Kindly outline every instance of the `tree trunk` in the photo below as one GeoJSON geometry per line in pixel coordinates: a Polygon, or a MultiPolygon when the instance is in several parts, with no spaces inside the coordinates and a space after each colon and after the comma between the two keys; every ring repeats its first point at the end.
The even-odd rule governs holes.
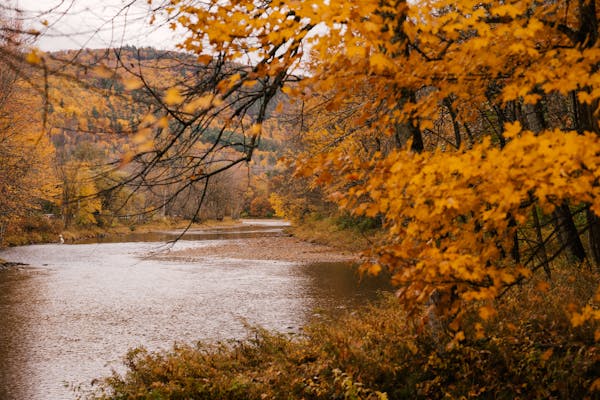
{"type": "Polygon", "coordinates": [[[452,107],[452,102],[449,98],[445,98],[443,102],[446,107],[447,108],[452,121],[453,129],[455,137],[456,147],[458,150],[460,147],[462,142],[461,137],[460,131],[460,127],[458,122],[456,113],[452,107]]]}
{"type": "Polygon", "coordinates": [[[556,209],[556,214],[558,221],[558,228],[560,231],[560,235],[563,247],[566,247],[570,255],[579,262],[583,262],[586,258],[586,253],[580,238],[569,207],[566,202],[556,209]]]}
{"type": "Polygon", "coordinates": [[[541,258],[542,266],[546,274],[549,279],[551,278],[551,272],[548,259],[543,236],[537,208],[534,207],[532,211],[534,226],[538,243],[536,250],[536,255],[539,254],[541,258]]]}
{"type": "MultiPolygon", "coordinates": [[[[411,150],[417,153],[423,152],[424,148],[424,144],[422,134],[418,126],[418,119],[413,116],[408,122],[411,135],[412,139],[411,150]]],[[[409,97],[411,102],[416,104],[416,96],[414,91],[411,91],[409,97]]]]}
{"type": "Polygon", "coordinates": [[[418,127],[412,124],[410,124],[411,133],[412,135],[412,139],[411,150],[417,153],[419,153],[423,152],[424,148],[424,144],[421,131],[420,131],[418,127]]]}
{"type": "Polygon", "coordinates": [[[597,216],[588,208],[586,211],[586,214],[588,226],[588,236],[590,251],[593,260],[596,266],[600,268],[600,218],[597,216]]]}

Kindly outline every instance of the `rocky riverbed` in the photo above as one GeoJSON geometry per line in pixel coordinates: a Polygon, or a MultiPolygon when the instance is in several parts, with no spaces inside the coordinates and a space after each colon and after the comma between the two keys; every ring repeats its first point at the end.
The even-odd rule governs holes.
{"type": "Polygon", "coordinates": [[[339,250],[326,246],[303,241],[290,236],[277,236],[279,237],[251,238],[240,240],[218,241],[211,245],[172,251],[155,257],[173,260],[177,259],[191,261],[217,257],[224,258],[261,260],[284,261],[302,263],[327,262],[359,262],[359,256],[354,253],[339,250]]]}

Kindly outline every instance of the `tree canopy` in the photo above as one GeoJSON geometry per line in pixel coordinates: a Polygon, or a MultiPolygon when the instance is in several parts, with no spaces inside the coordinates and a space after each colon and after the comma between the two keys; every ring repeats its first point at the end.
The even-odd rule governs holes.
{"type": "MultiPolygon", "coordinates": [[[[307,118],[299,129],[306,145],[296,162],[298,174],[312,178],[313,184],[324,186],[333,200],[353,214],[382,219],[388,235],[367,253],[366,270],[375,273],[384,268],[391,271],[401,297],[410,304],[429,301],[434,293],[446,294],[444,310],[456,310],[461,302],[490,300],[539,270],[550,274],[549,261],[567,249],[576,260],[600,261],[598,219],[600,213],[598,115],[600,85],[597,5],[595,1],[517,2],[443,1],[418,2],[369,0],[313,2],[287,1],[174,1],[164,10],[189,32],[181,47],[205,63],[251,61],[254,66],[224,79],[216,87],[217,97],[227,96],[232,88],[249,87],[264,102],[279,89],[301,104],[307,118]],[[585,222],[576,227],[573,215],[583,214],[585,222]],[[585,246],[579,237],[583,230],[590,235],[585,246]]],[[[589,309],[573,316],[573,322],[600,317],[597,311],[589,309]]],[[[261,117],[257,119],[252,132],[260,134],[261,117]]],[[[481,306],[481,317],[488,317],[491,309],[481,306]]]]}

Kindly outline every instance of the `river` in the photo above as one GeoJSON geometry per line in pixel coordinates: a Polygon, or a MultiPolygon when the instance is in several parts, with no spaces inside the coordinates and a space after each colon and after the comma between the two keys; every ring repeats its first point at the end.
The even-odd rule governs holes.
{"type": "MultiPolygon", "coordinates": [[[[157,259],[149,256],[168,248],[165,242],[175,237],[171,232],[149,235],[132,235],[99,243],[30,245],[0,251],[0,258],[29,265],[0,271],[0,400],[58,400],[73,399],[89,390],[92,379],[108,375],[112,369],[122,370],[121,359],[128,349],[141,345],[153,350],[169,348],[176,342],[189,343],[244,338],[248,333],[246,323],[294,335],[316,313],[352,307],[374,297],[382,282],[367,281],[360,284],[352,268],[346,263],[324,263],[302,264],[290,262],[211,257],[196,261],[157,259]]],[[[282,235],[282,224],[248,221],[245,227],[194,232],[174,244],[174,250],[207,246],[219,241],[235,241],[242,244],[245,237],[282,235]]]]}

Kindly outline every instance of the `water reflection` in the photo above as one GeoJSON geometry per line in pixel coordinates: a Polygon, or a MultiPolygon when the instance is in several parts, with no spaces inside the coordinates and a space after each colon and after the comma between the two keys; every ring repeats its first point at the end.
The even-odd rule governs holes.
{"type": "MultiPolygon", "coordinates": [[[[32,347],[36,320],[35,315],[35,305],[22,298],[22,288],[31,277],[32,271],[5,271],[0,273],[0,399],[12,399],[25,398],[20,391],[19,385],[15,386],[11,382],[23,382],[27,380],[31,366],[28,362],[28,356],[32,347]]],[[[36,291],[35,286],[30,289],[36,291]]],[[[35,296],[35,291],[31,294],[35,296]]]]}
{"type": "MultiPolygon", "coordinates": [[[[348,307],[372,297],[379,283],[371,282],[360,285],[347,265],[339,264],[296,265],[292,263],[208,258],[199,263],[187,263],[183,261],[161,261],[145,258],[148,253],[164,249],[164,243],[130,242],[74,245],[40,245],[15,248],[0,253],[1,258],[32,264],[25,268],[0,271],[0,399],[70,399],[76,395],[63,385],[88,387],[93,378],[108,374],[111,368],[119,368],[121,358],[130,347],[141,345],[154,349],[169,347],[174,341],[219,340],[245,337],[245,322],[284,332],[294,332],[308,320],[315,309],[331,309],[348,307]]],[[[211,240],[177,242],[176,249],[215,244],[211,240]]]]}
{"type": "Polygon", "coordinates": [[[311,312],[321,310],[329,313],[363,305],[367,302],[376,298],[381,291],[392,291],[391,281],[383,276],[359,276],[358,266],[345,263],[335,263],[325,262],[302,265],[299,266],[299,273],[306,278],[305,286],[301,288],[306,299],[311,299],[311,303],[306,305],[311,312]]]}

